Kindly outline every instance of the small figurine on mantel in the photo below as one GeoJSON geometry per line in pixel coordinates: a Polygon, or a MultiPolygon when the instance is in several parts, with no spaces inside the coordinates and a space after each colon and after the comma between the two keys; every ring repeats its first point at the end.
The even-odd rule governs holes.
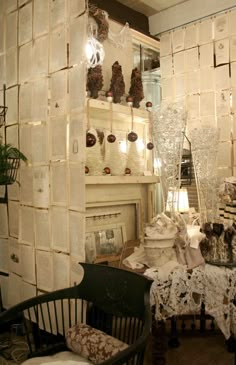
{"type": "Polygon", "coordinates": [[[94,99],[98,98],[98,91],[100,91],[102,89],[103,85],[103,80],[102,69],[101,65],[97,65],[96,67],[88,69],[87,78],[87,86],[86,88],[90,93],[91,98],[95,98],[94,99]]]}
{"type": "Polygon", "coordinates": [[[132,70],[131,79],[131,84],[129,92],[129,94],[132,98],[133,96],[133,107],[138,108],[140,107],[140,103],[143,98],[144,100],[144,96],[143,87],[141,73],[138,69],[139,68],[135,68],[132,70]]]}
{"type": "Polygon", "coordinates": [[[125,91],[125,84],[122,72],[122,68],[118,61],[116,61],[112,66],[112,76],[111,80],[110,89],[109,91],[111,91],[113,96],[113,102],[116,103],[120,103],[121,101],[121,97],[124,95],[125,91]]]}

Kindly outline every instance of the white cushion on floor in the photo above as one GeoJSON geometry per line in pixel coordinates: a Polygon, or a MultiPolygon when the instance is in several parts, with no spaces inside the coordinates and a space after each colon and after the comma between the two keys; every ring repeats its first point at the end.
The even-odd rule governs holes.
{"type": "Polygon", "coordinates": [[[84,365],[88,364],[91,365],[92,363],[88,360],[79,355],[69,351],[64,351],[51,356],[45,356],[32,358],[25,361],[20,365],[45,365],[49,363],[51,365],[84,365]]]}

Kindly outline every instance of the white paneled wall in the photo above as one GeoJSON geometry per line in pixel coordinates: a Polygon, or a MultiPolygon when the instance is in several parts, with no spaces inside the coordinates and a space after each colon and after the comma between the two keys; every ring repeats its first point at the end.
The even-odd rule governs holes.
{"type": "Polygon", "coordinates": [[[191,128],[210,126],[220,128],[220,139],[218,165],[218,175],[222,177],[227,177],[235,174],[236,162],[235,158],[236,134],[236,54],[236,8],[228,11],[173,30],[162,34],[160,38],[162,98],[162,103],[169,103],[175,101],[179,101],[185,104],[188,115],[187,129],[189,133],[191,128]]]}
{"type": "Polygon", "coordinates": [[[18,301],[34,295],[39,291],[52,290],[68,286],[81,278],[75,274],[76,269],[73,263],[85,260],[84,242],[85,222],[85,184],[84,180],[85,138],[86,123],[84,109],[85,79],[84,47],[87,31],[87,14],[82,15],[85,9],[85,0],[37,0],[19,1],[0,0],[0,39],[0,105],[3,99],[3,84],[6,84],[6,103],[8,107],[6,134],[6,141],[19,147],[28,159],[28,165],[22,163],[18,177],[20,185],[15,184],[8,188],[8,204],[0,204],[0,271],[9,273],[9,278],[0,276],[4,306],[10,306],[18,301]],[[78,148],[72,149],[75,144],[78,148]]]}

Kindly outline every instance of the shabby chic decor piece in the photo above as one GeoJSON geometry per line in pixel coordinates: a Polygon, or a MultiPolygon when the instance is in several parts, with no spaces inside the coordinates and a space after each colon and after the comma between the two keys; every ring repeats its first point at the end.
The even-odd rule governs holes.
{"type": "Polygon", "coordinates": [[[220,266],[236,267],[236,227],[235,223],[227,226],[221,223],[205,223],[202,227],[202,231],[206,234],[206,238],[201,241],[200,244],[201,251],[206,261],[212,264],[220,266]]]}

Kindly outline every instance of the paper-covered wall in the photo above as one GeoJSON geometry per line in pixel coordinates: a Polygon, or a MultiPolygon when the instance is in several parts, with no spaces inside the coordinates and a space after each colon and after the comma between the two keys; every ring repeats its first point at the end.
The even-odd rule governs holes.
{"type": "Polygon", "coordinates": [[[174,101],[178,101],[185,104],[188,115],[187,130],[189,136],[191,128],[210,127],[216,127],[220,129],[220,136],[218,166],[218,176],[225,177],[235,175],[236,171],[236,118],[235,116],[236,108],[236,10],[235,8],[230,11],[213,16],[163,34],[160,38],[161,69],[162,103],[168,103],[174,101]]]}
{"type": "Polygon", "coordinates": [[[1,280],[4,306],[8,307],[17,302],[44,290],[48,291],[68,286],[81,279],[75,276],[75,269],[70,267],[72,262],[84,261],[85,203],[84,161],[85,157],[85,130],[86,126],[84,110],[85,98],[85,70],[84,46],[87,34],[87,17],[84,0],[64,0],[60,1],[48,0],[17,1],[0,0],[0,106],[3,102],[3,84],[6,84],[6,103],[8,107],[6,126],[6,141],[20,148],[28,159],[28,165],[22,163],[18,176],[19,184],[15,184],[8,188],[8,206],[0,203],[0,272],[9,273],[9,277],[4,276],[1,280]],[[73,149],[75,142],[80,148],[73,149]]]}

